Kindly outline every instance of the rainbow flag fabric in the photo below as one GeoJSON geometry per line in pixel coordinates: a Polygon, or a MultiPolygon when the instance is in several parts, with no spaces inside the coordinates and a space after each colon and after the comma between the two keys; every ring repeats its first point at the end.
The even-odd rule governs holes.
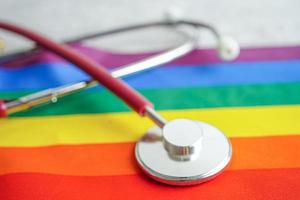
{"type": "MultiPolygon", "coordinates": [[[[229,200],[252,199],[300,199],[300,46],[292,47],[260,48],[242,49],[239,59],[231,63],[222,63],[216,58],[214,50],[198,50],[170,64],[123,79],[151,100],[166,119],[187,118],[205,121],[218,127],[226,133],[233,145],[233,158],[225,172],[215,179],[200,185],[189,187],[174,187],[158,183],[144,175],[136,164],[133,151],[135,143],[153,124],[148,119],[142,119],[127,108],[125,104],[101,86],[83,91],[61,99],[57,103],[39,107],[31,110],[14,114],[5,119],[0,119],[0,200],[20,199],[24,200],[47,199],[85,199],[141,199],[150,200],[175,199],[185,200],[216,199],[229,200]]],[[[72,65],[49,53],[43,54],[12,62],[0,67],[0,97],[7,99],[19,96],[47,88],[89,79],[87,75],[72,65]]],[[[117,54],[76,44],[72,46],[110,69],[145,57],[153,53],[131,55],[117,54]]]]}

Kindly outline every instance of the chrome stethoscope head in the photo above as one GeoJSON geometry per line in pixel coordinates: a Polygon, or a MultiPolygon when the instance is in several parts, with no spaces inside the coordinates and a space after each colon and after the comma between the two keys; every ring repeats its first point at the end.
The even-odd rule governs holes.
{"type": "Polygon", "coordinates": [[[152,109],[148,107],[146,115],[156,123],[159,127],[151,128],[137,143],[135,149],[135,155],[139,165],[147,175],[160,182],[172,185],[179,185],[181,186],[198,184],[209,180],[219,174],[228,164],[231,158],[232,152],[231,143],[220,130],[206,123],[198,121],[186,119],[177,119],[167,122],[152,109]]]}

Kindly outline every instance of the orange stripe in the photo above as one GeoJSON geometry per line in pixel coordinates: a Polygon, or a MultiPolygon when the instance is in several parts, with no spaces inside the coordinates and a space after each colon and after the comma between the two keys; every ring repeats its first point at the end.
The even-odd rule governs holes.
{"type": "MultiPolygon", "coordinates": [[[[88,176],[99,175],[114,175],[135,174],[139,170],[133,156],[134,143],[116,143],[112,144],[69,145],[27,148],[27,147],[18,148],[4,147],[0,148],[0,174],[14,173],[19,172],[35,172],[56,174],[69,175],[84,175],[88,176]]],[[[245,169],[278,168],[296,168],[300,167],[300,135],[296,136],[263,137],[253,138],[232,138],[233,150],[233,158],[228,170],[245,169]]]]}
{"type": "Polygon", "coordinates": [[[68,176],[30,173],[16,174],[12,174],[0,176],[0,199],[20,199],[24,200],[41,199],[50,199],[61,200],[70,199],[74,200],[91,199],[129,199],[133,200],[137,199],[150,200],[172,199],[173,200],[207,200],[216,199],[229,200],[252,199],[261,200],[268,199],[288,199],[292,200],[300,199],[300,192],[299,188],[300,182],[300,169],[270,169],[266,170],[245,170],[229,171],[225,172],[212,181],[193,187],[172,187],[157,183],[142,175],[104,176],[95,176],[91,177],[81,176],[68,176]]]}

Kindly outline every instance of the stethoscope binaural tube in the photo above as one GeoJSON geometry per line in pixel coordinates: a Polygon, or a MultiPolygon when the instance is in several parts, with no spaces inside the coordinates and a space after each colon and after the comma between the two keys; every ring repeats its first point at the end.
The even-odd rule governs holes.
{"type": "MultiPolygon", "coordinates": [[[[140,29],[163,26],[164,27],[171,27],[185,37],[185,41],[181,44],[168,50],[130,64],[124,65],[115,69],[111,73],[112,76],[118,78],[133,74],[142,71],[164,64],[187,54],[197,47],[199,35],[198,34],[198,28],[205,28],[211,31],[217,40],[218,42],[218,52],[220,57],[225,60],[232,60],[237,56],[239,48],[236,42],[230,38],[222,36],[210,25],[198,22],[180,20],[178,21],[171,20],[167,21],[146,23],[128,26],[78,37],[64,42],[67,45],[80,42],[84,40],[92,39],[97,37],[101,37],[140,29]],[[194,31],[191,35],[186,32],[175,29],[178,25],[194,26],[194,31]]],[[[47,89],[8,101],[2,102],[4,108],[6,108],[6,115],[2,114],[1,118],[9,115],[8,114],[25,110],[51,102],[57,102],[58,98],[68,95],[86,88],[95,86],[98,82],[91,80],[87,81],[83,81],[54,88],[47,89]]],[[[27,50],[2,56],[0,56],[0,61],[1,65],[9,64],[12,59],[21,59],[31,55],[40,53],[42,49],[38,46],[30,50],[27,50]]]]}
{"type": "MultiPolygon", "coordinates": [[[[70,40],[64,41],[64,43],[69,45],[78,43],[84,40],[87,40],[95,38],[100,37],[132,31],[146,28],[157,27],[176,27],[182,25],[191,26],[197,29],[203,28],[209,30],[213,34],[217,41],[218,46],[217,47],[219,56],[224,60],[233,60],[238,56],[239,52],[239,48],[237,42],[230,37],[221,35],[214,27],[204,23],[200,22],[193,21],[187,20],[168,20],[166,21],[152,22],[134,25],[127,26],[110,30],[86,35],[75,38],[70,40]]],[[[41,49],[38,45],[32,49],[22,51],[6,55],[0,56],[0,64],[5,65],[12,60],[17,59],[23,56],[28,56],[32,54],[39,53],[41,49]]]]}
{"type": "MultiPolygon", "coordinates": [[[[49,102],[56,103],[59,98],[75,93],[87,88],[93,87],[99,84],[93,80],[89,80],[61,86],[55,88],[51,88],[20,97],[15,99],[11,99],[8,101],[2,101],[3,107],[2,112],[5,114],[0,115],[0,117],[6,117],[10,114],[17,112],[26,110],[49,103],[49,102]]],[[[195,49],[196,45],[195,39],[187,35],[183,34],[186,38],[184,42],[177,46],[157,54],[138,61],[115,68],[110,72],[113,77],[118,78],[130,75],[156,67],[171,61],[185,55],[195,49]]]]}

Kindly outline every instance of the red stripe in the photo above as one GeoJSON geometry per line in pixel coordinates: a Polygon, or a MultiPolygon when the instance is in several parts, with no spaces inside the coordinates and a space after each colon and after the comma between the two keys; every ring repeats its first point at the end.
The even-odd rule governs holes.
{"type": "Polygon", "coordinates": [[[23,199],[21,200],[34,199],[99,199],[153,199],[157,200],[162,199],[182,200],[187,199],[207,200],[212,199],[232,200],[239,199],[300,199],[300,169],[276,169],[272,170],[246,170],[230,171],[226,172],[217,178],[201,185],[190,187],[172,187],[157,183],[142,175],[112,176],[100,176],[96,177],[76,176],[68,176],[30,173],[14,174],[0,176],[0,199],[23,199]]]}

